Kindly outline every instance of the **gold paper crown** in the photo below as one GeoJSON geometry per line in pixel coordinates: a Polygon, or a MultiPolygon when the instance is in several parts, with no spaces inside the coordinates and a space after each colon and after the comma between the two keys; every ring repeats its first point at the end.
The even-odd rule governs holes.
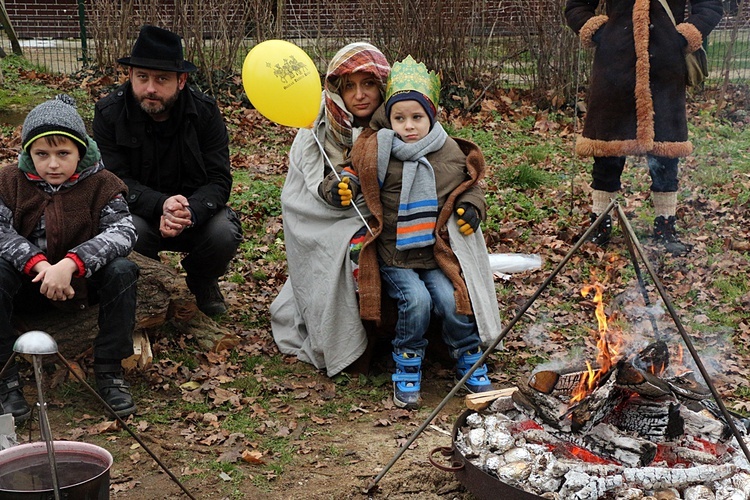
{"type": "Polygon", "coordinates": [[[438,109],[440,93],[440,77],[434,72],[428,70],[425,64],[416,62],[410,54],[403,61],[397,62],[392,66],[387,82],[386,87],[385,98],[386,102],[395,94],[402,92],[415,91],[422,93],[430,100],[436,109],[438,109]]]}

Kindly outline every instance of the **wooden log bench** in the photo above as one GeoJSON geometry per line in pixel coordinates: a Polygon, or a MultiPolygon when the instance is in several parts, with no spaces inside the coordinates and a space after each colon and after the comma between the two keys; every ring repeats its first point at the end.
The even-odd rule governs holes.
{"type": "MultiPolygon", "coordinates": [[[[174,268],[134,252],[128,257],[140,267],[137,295],[136,325],[134,333],[134,355],[122,362],[127,370],[143,369],[151,364],[152,355],[150,339],[157,335],[160,328],[168,323],[181,334],[192,339],[204,351],[218,351],[236,346],[239,340],[232,331],[222,326],[199,310],[185,284],[184,279],[174,268]]],[[[14,325],[20,334],[32,330],[41,330],[53,336],[58,344],[59,353],[70,361],[92,349],[93,338],[98,334],[98,306],[94,305],[81,311],[67,312],[52,308],[38,312],[14,315],[14,325]]]]}

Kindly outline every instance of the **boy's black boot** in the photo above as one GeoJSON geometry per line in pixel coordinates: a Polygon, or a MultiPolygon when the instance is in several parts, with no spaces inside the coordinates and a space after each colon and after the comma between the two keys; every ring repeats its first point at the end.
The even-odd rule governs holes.
{"type": "MultiPolygon", "coordinates": [[[[597,228],[589,235],[588,240],[598,246],[602,247],[606,245],[610,240],[612,232],[612,219],[610,215],[606,215],[597,228]]],[[[598,215],[592,212],[589,215],[592,225],[598,217],[598,215]]]]}
{"type": "Polygon", "coordinates": [[[94,368],[97,390],[98,393],[104,400],[120,418],[124,418],[136,412],[136,406],[130,392],[130,385],[124,380],[124,373],[121,364],[115,363],[100,364],[95,362],[94,368]]]}
{"type": "Polygon", "coordinates": [[[0,414],[12,414],[16,423],[19,424],[25,422],[29,417],[31,413],[31,408],[23,396],[22,385],[19,375],[19,368],[14,362],[7,370],[0,381],[0,414]]]}
{"type": "Polygon", "coordinates": [[[216,279],[198,279],[187,276],[186,283],[190,291],[194,294],[198,308],[206,315],[211,316],[222,314],[227,312],[227,308],[222,294],[220,290],[216,279]]]}
{"type": "Polygon", "coordinates": [[[670,253],[676,256],[685,255],[692,249],[692,245],[686,244],[680,241],[675,228],[676,216],[663,217],[665,216],[657,216],[654,221],[654,232],[653,237],[655,242],[663,246],[670,253]]]}

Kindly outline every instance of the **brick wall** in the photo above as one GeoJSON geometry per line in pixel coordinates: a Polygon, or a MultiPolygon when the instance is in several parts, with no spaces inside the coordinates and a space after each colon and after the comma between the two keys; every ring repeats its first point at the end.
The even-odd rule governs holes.
{"type": "Polygon", "coordinates": [[[5,0],[5,4],[9,17],[19,39],[32,38],[80,38],[80,32],[77,0],[5,0]]]}
{"type": "MultiPolygon", "coordinates": [[[[6,9],[19,38],[80,38],[77,0],[5,0],[6,9]]],[[[286,13],[283,26],[284,36],[288,38],[302,37],[313,38],[318,35],[341,34],[344,29],[350,37],[359,35],[356,30],[359,13],[355,2],[336,0],[323,1],[319,0],[286,0],[286,13]]],[[[492,33],[498,34],[498,27],[503,32],[512,31],[523,6],[529,7],[527,2],[515,2],[511,0],[494,2],[487,1],[487,11],[483,13],[486,19],[497,22],[492,33]]],[[[727,5],[737,0],[724,0],[727,5]]],[[[548,0],[535,0],[543,4],[548,0]]],[[[457,5],[462,4],[461,0],[456,0],[457,5]]],[[[90,2],[97,0],[84,0],[90,2]]]]}
{"type": "MultiPolygon", "coordinates": [[[[355,2],[336,0],[325,1],[317,0],[286,0],[286,10],[283,26],[284,36],[290,38],[324,36],[334,34],[339,35],[344,31],[350,36],[361,35],[357,31],[357,20],[361,15],[355,2]]],[[[77,0],[5,0],[6,8],[14,28],[19,38],[80,38],[80,32],[77,0]]],[[[484,13],[487,18],[499,21],[499,26],[512,26],[513,20],[518,14],[518,8],[513,8],[513,2],[488,2],[488,11],[484,13]],[[499,4],[512,5],[509,7],[497,6],[499,4]]],[[[97,0],[85,0],[89,2],[97,0]]]]}

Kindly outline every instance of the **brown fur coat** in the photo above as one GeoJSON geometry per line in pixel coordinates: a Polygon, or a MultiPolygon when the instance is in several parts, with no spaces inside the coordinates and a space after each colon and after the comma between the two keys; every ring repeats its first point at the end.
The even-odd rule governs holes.
{"type": "Polygon", "coordinates": [[[617,156],[649,154],[674,158],[686,156],[692,152],[692,145],[688,139],[686,108],[686,71],[685,54],[696,50],[721,19],[723,11],[721,0],[691,0],[691,14],[685,17],[686,0],[667,0],[676,21],[675,26],[659,0],[606,0],[606,15],[595,15],[600,0],[568,0],[565,9],[566,22],[580,37],[585,46],[596,48],[587,96],[587,111],[583,130],[575,149],[580,156],[617,156]]]}

